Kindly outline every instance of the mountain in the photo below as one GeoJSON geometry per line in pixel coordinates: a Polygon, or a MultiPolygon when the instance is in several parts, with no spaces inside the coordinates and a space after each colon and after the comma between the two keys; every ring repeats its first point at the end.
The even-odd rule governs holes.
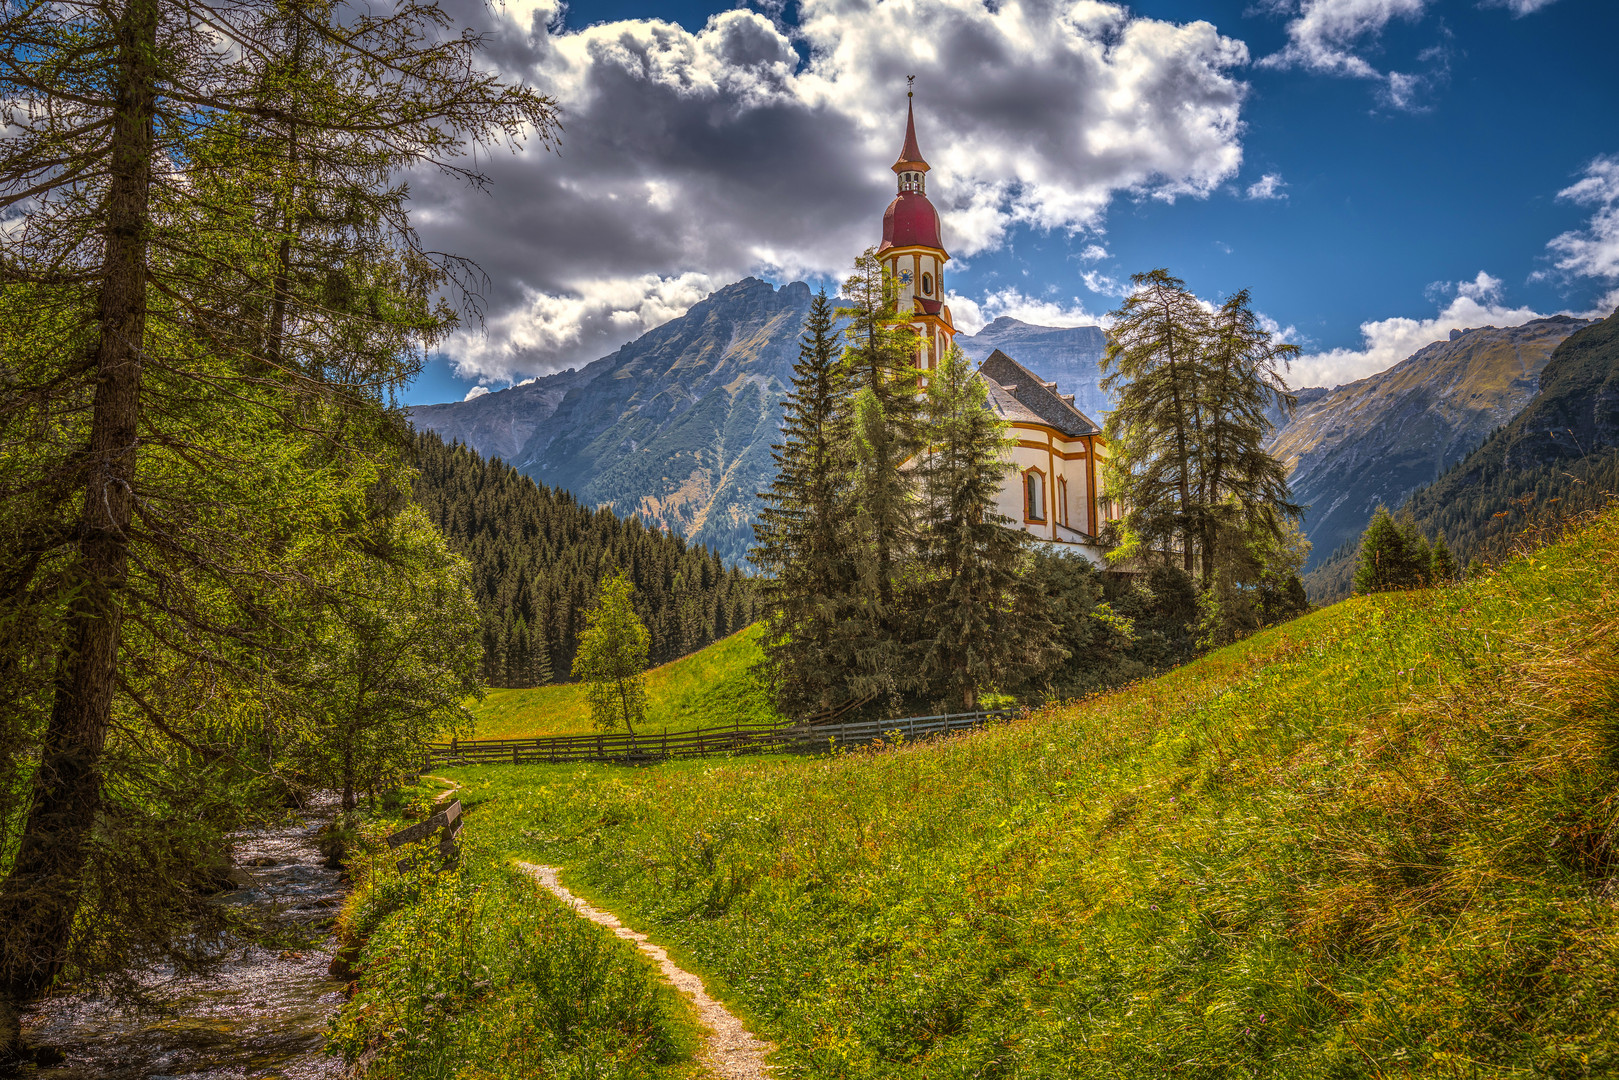
{"type": "Polygon", "coordinates": [[[1449,340],[1431,344],[1387,370],[1329,391],[1312,388],[1301,392],[1298,412],[1272,438],[1268,447],[1288,468],[1295,497],[1309,507],[1302,525],[1314,548],[1307,569],[1320,564],[1340,546],[1357,540],[1377,505],[1399,506],[1419,485],[1433,481],[1521,411],[1536,391],[1537,381],[1555,348],[1588,322],[1562,315],[1508,328],[1488,327],[1451,332],[1449,340]]]}
{"type": "Polygon", "coordinates": [[[775,471],[771,451],[811,292],[802,281],[779,288],[752,277],[721,289],[676,318],[589,365],[465,401],[412,409],[415,426],[466,444],[486,457],[500,457],[536,481],[571,492],[586,505],[602,505],[677,533],[692,543],[709,546],[732,563],[745,559],[758,497],[775,471]]]}
{"type": "MultiPolygon", "coordinates": [[[[1403,508],[1429,538],[1441,532],[1460,560],[1502,557],[1525,529],[1550,524],[1567,515],[1604,505],[1619,489],[1619,313],[1589,325],[1570,319],[1561,321],[1584,326],[1558,344],[1539,373],[1536,393],[1514,418],[1434,482],[1416,491],[1403,508]]],[[[1354,544],[1346,544],[1304,578],[1313,599],[1335,599],[1348,594],[1356,556],[1354,544]]]]}
{"type": "Polygon", "coordinates": [[[1098,326],[1060,328],[1037,326],[1004,316],[995,320],[974,335],[958,336],[956,340],[966,355],[976,363],[981,363],[998,349],[1048,381],[1056,381],[1060,392],[1074,395],[1074,406],[1100,425],[1113,404],[1100,389],[1100,362],[1107,349],[1106,332],[1098,326]]]}

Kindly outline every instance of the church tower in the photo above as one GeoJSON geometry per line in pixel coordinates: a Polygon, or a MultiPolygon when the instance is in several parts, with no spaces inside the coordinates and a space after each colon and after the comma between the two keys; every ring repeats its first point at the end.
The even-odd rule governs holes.
{"type": "Polygon", "coordinates": [[[898,193],[883,215],[883,238],[876,254],[900,288],[899,312],[909,312],[919,340],[917,367],[925,371],[936,367],[952,342],[955,332],[948,307],[944,303],[944,264],[950,259],[943,246],[940,216],[926,196],[926,175],[930,168],[919,150],[915,129],[913,95],[908,93],[908,116],[904,145],[892,169],[898,176],[898,193]]]}

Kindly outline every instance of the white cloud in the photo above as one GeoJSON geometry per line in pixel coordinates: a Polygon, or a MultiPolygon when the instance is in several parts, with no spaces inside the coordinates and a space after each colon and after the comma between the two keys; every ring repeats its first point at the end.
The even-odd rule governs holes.
{"type": "Polygon", "coordinates": [[[463,400],[470,401],[482,396],[489,394],[491,392],[487,386],[479,385],[473,385],[467,392],[463,400]]]}
{"type": "Polygon", "coordinates": [[[1487,7],[1507,8],[1516,17],[1522,17],[1540,10],[1551,5],[1556,0],[1485,0],[1480,6],[1487,7]]]}
{"type": "Polygon", "coordinates": [[[1568,275],[1599,278],[1608,280],[1619,279],[1619,156],[1601,156],[1586,166],[1584,178],[1558,193],[1560,198],[1596,208],[1586,228],[1561,234],[1548,243],[1548,247],[1554,254],[1557,269],[1568,275]]]}
{"type": "Polygon", "coordinates": [[[1269,173],[1262,175],[1259,180],[1247,187],[1246,192],[1247,198],[1255,200],[1287,199],[1287,193],[1281,189],[1286,188],[1286,183],[1279,174],[1269,173]]]}
{"type": "Polygon", "coordinates": [[[456,333],[445,349],[457,377],[517,381],[523,372],[547,367],[555,356],[582,353],[592,359],[680,315],[724,283],[699,273],[688,273],[665,279],[652,274],[581,282],[576,290],[564,296],[530,291],[525,302],[489,318],[481,330],[456,333]]]}
{"type": "Polygon", "coordinates": [[[1078,297],[1070,298],[1068,305],[1054,300],[1029,297],[1012,286],[976,300],[959,294],[952,294],[947,298],[958,333],[970,335],[976,333],[995,319],[1006,316],[1035,325],[1053,327],[1068,327],[1088,325],[1108,325],[1105,317],[1087,312],[1078,297]]]}
{"type": "Polygon", "coordinates": [[[1086,261],[1094,262],[1112,258],[1111,254],[1101,245],[1092,243],[1086,246],[1080,253],[1080,257],[1086,261]]]}
{"type": "Polygon", "coordinates": [[[1447,338],[1451,331],[1492,325],[1497,327],[1516,326],[1545,316],[1531,309],[1507,306],[1502,299],[1502,282],[1481,270],[1474,280],[1453,283],[1454,298],[1431,319],[1396,317],[1361,324],[1362,349],[1338,349],[1301,356],[1293,365],[1293,384],[1303,386],[1333,386],[1351,382],[1391,367],[1428,344],[1447,338]]]}
{"type": "Polygon", "coordinates": [[[534,0],[491,9],[470,0],[448,0],[490,33],[489,61],[556,98],[564,124],[560,154],[529,151],[479,161],[492,180],[492,197],[469,193],[429,174],[412,178],[425,241],[476,259],[492,278],[486,336],[464,335],[451,350],[464,374],[510,379],[588,361],[690,303],[685,284],[701,278],[714,287],[752,273],[775,278],[842,274],[860,250],[878,240],[882,210],[893,194],[892,163],[904,130],[903,74],[916,73],[918,137],[932,166],[928,191],[944,217],[947,246],[956,257],[995,250],[1017,225],[1076,233],[1098,228],[1117,194],[1164,200],[1205,196],[1235,176],[1242,162],[1240,111],[1248,88],[1235,74],[1248,60],[1247,48],[1204,22],[1181,24],[1135,16],[1123,4],[1086,0],[992,3],[987,0],[802,0],[795,28],[777,24],[755,10],[722,11],[696,31],[662,20],[631,20],[567,29],[559,0],[534,0]]]}
{"type": "Polygon", "coordinates": [[[1122,299],[1130,294],[1132,285],[1096,271],[1086,271],[1081,273],[1080,278],[1087,289],[1099,295],[1122,299]]]}
{"type": "Polygon", "coordinates": [[[1424,13],[1428,0],[1300,0],[1290,3],[1284,1],[1273,5],[1274,10],[1294,12],[1296,16],[1287,24],[1288,44],[1282,51],[1258,61],[1262,66],[1282,68],[1295,67],[1359,78],[1379,79],[1383,76],[1356,51],[1367,39],[1376,39],[1395,18],[1415,20],[1424,13]]]}
{"type": "Polygon", "coordinates": [[[1433,86],[1448,77],[1448,53],[1443,46],[1429,47],[1416,58],[1428,67],[1421,72],[1382,71],[1363,55],[1376,47],[1383,32],[1394,20],[1417,21],[1424,16],[1432,0],[1271,0],[1270,10],[1295,16],[1287,24],[1288,45],[1281,51],[1259,59],[1258,66],[1281,69],[1298,67],[1321,73],[1376,81],[1381,85],[1384,101],[1398,109],[1420,109],[1433,86]]]}

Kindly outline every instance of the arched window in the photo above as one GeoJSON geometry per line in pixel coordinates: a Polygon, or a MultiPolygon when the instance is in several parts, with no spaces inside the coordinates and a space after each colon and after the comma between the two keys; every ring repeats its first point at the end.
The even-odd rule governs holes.
{"type": "Polygon", "coordinates": [[[1033,522],[1045,522],[1044,491],[1044,475],[1037,469],[1030,469],[1025,474],[1025,520],[1033,522]]]}
{"type": "Polygon", "coordinates": [[[1057,505],[1056,509],[1058,522],[1065,527],[1069,526],[1068,488],[1065,477],[1057,477],[1057,505]]]}
{"type": "Polygon", "coordinates": [[[923,273],[921,278],[923,294],[931,296],[933,289],[931,273],[923,273]]]}

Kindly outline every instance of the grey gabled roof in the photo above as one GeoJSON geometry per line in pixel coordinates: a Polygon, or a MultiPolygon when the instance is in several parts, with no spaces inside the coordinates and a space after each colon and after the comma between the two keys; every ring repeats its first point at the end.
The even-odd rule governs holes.
{"type": "Polygon", "coordinates": [[[1055,383],[1045,381],[997,348],[983,362],[978,369],[989,385],[991,405],[999,415],[1011,422],[1021,421],[1044,424],[1067,436],[1074,437],[1101,433],[1101,428],[1072,404],[1072,396],[1059,395],[1055,383]]]}

